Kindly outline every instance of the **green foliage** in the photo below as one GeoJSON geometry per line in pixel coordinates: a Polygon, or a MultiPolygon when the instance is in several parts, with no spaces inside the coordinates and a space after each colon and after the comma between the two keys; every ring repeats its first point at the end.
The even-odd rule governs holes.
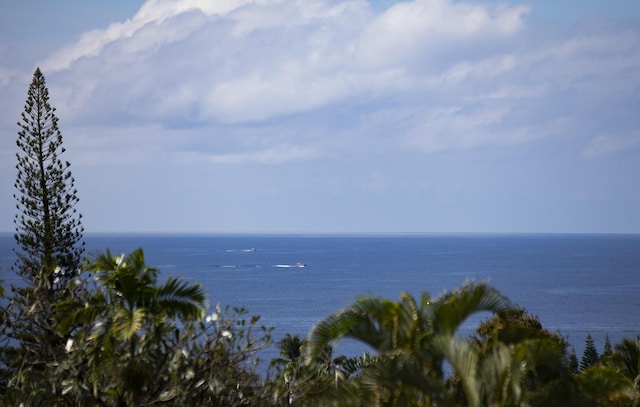
{"type": "MultiPolygon", "coordinates": [[[[398,302],[372,297],[360,297],[350,308],[331,315],[319,323],[310,334],[309,343],[310,349],[306,358],[308,363],[316,359],[322,350],[344,338],[357,339],[372,348],[378,353],[352,382],[352,386],[336,386],[334,391],[327,390],[322,397],[337,401],[345,399],[344,388],[358,395],[358,405],[419,406],[445,403],[453,395],[448,393],[445,382],[444,367],[445,360],[458,371],[464,383],[475,372],[476,354],[469,342],[454,337],[458,327],[472,314],[483,311],[503,312],[511,308],[510,302],[496,290],[482,284],[467,284],[461,288],[434,299],[424,292],[419,303],[410,294],[403,294],[398,302]]],[[[477,394],[467,394],[470,403],[474,405],[477,394]]],[[[473,385],[465,385],[465,391],[471,392],[473,385]]]]}
{"type": "Polygon", "coordinates": [[[286,336],[279,342],[280,356],[274,359],[270,362],[270,369],[275,369],[278,378],[276,383],[284,385],[275,390],[275,394],[280,395],[280,393],[285,394],[286,400],[293,399],[293,393],[297,388],[302,377],[303,365],[302,359],[303,353],[303,349],[307,343],[301,339],[299,335],[286,334],[286,336]]]}
{"type": "Polygon", "coordinates": [[[271,345],[271,329],[257,325],[260,318],[256,316],[246,319],[247,312],[244,308],[223,309],[218,305],[212,314],[189,328],[191,333],[185,337],[185,346],[174,350],[170,370],[174,385],[170,392],[172,405],[179,406],[189,405],[198,406],[233,406],[258,405],[266,402],[269,396],[261,382],[257,370],[260,359],[256,357],[257,352],[271,345]]]}
{"type": "Polygon", "coordinates": [[[5,343],[0,352],[0,359],[3,373],[0,382],[0,393],[15,400],[36,404],[41,403],[51,404],[60,397],[60,389],[54,386],[50,379],[53,367],[64,357],[65,338],[56,329],[56,315],[53,311],[54,304],[64,298],[74,298],[82,294],[83,285],[77,283],[80,258],[83,252],[81,217],[74,208],[78,201],[68,162],[63,162],[59,157],[64,151],[55,110],[49,103],[49,95],[42,72],[36,68],[28,92],[18,131],[17,175],[15,183],[16,214],[14,222],[17,260],[13,268],[24,280],[25,284],[12,288],[13,294],[6,308],[2,310],[2,337],[5,343]]]}
{"type": "Polygon", "coordinates": [[[607,357],[611,355],[613,353],[613,349],[608,334],[606,334],[605,337],[603,356],[603,357],[607,357]]]}
{"type": "Polygon", "coordinates": [[[247,317],[246,309],[217,306],[211,314],[204,316],[205,298],[199,286],[170,277],[160,283],[157,270],[146,266],[140,248],[127,256],[100,255],[84,268],[95,275],[84,297],[59,301],[53,312],[60,315],[57,334],[66,339],[65,350],[56,361],[42,364],[39,377],[33,374],[18,388],[7,387],[0,398],[0,405],[101,405],[232,406],[436,406],[633,406],[640,401],[638,387],[640,339],[622,341],[610,355],[577,374],[572,373],[564,339],[545,330],[536,318],[515,307],[500,293],[484,285],[469,284],[435,299],[424,293],[419,302],[406,293],[396,302],[371,296],[358,298],[351,306],[322,320],[306,340],[288,333],[279,343],[280,357],[273,359],[265,380],[258,373],[258,352],[270,345],[270,329],[258,326],[259,317],[247,317]],[[344,338],[356,339],[374,348],[375,354],[359,357],[333,356],[333,346],[344,338]],[[466,316],[490,308],[494,316],[480,324],[473,338],[456,337],[455,332],[466,316]]]}
{"type": "Polygon", "coordinates": [[[85,268],[95,273],[96,288],[84,298],[61,301],[56,308],[61,317],[58,328],[69,337],[66,349],[76,360],[73,366],[64,367],[79,370],[84,369],[82,382],[74,383],[72,379],[65,388],[66,395],[77,391],[76,396],[81,400],[92,396],[97,402],[115,401],[129,405],[135,405],[157,399],[159,395],[154,385],[156,372],[161,370],[173,343],[165,341],[176,329],[174,318],[182,318],[185,322],[202,319],[205,307],[205,296],[199,285],[192,286],[170,277],[164,284],[158,285],[157,270],[146,266],[142,250],[138,249],[126,257],[122,255],[115,257],[108,251],[85,268]],[[81,392],[82,387],[90,391],[81,392]]]}
{"type": "Polygon", "coordinates": [[[74,208],[78,200],[73,178],[69,169],[69,162],[62,161],[59,156],[64,152],[62,136],[58,128],[58,119],[55,114],[55,109],[49,104],[49,95],[44,76],[39,69],[35,70],[19,125],[17,145],[21,152],[17,153],[17,177],[15,182],[17,206],[18,212],[15,216],[16,233],[15,238],[20,250],[16,252],[18,259],[16,265],[17,272],[31,281],[37,286],[44,285],[52,289],[63,280],[75,278],[74,273],[78,268],[83,249],[81,217],[74,208]],[[53,272],[57,266],[63,271],[54,277],[53,272]]]}
{"type": "Polygon", "coordinates": [[[85,270],[93,272],[95,284],[85,298],[60,302],[56,309],[62,316],[58,328],[69,337],[66,346],[67,358],[56,367],[61,389],[66,398],[79,405],[117,405],[132,406],[162,403],[170,405],[241,405],[258,392],[258,376],[249,360],[256,352],[269,344],[269,332],[265,329],[256,337],[253,331],[260,318],[254,317],[247,321],[244,309],[222,310],[218,306],[214,313],[205,318],[206,298],[200,286],[170,277],[160,284],[157,270],[146,266],[142,249],[138,249],[127,256],[114,256],[108,251],[86,266],[85,270]]]}
{"type": "Polygon", "coordinates": [[[601,406],[631,406],[639,400],[639,395],[631,380],[618,370],[612,367],[600,364],[595,364],[584,369],[577,377],[581,391],[591,402],[601,406]]]}
{"type": "Polygon", "coordinates": [[[635,406],[640,405],[640,357],[640,336],[634,340],[624,339],[612,349],[611,353],[604,355],[596,362],[582,370],[576,377],[580,388],[580,393],[593,404],[605,406],[635,406]]]}
{"type": "Polygon", "coordinates": [[[579,372],[579,364],[576,353],[575,354],[575,350],[572,346],[572,350],[569,357],[569,368],[571,372],[571,373],[575,374],[579,372]]]}
{"type": "Polygon", "coordinates": [[[640,390],[640,335],[633,339],[623,339],[621,343],[615,346],[615,351],[609,358],[610,364],[619,370],[628,378],[632,381],[636,390],[640,390]]]}
{"type": "Polygon", "coordinates": [[[580,370],[582,371],[594,365],[600,360],[600,356],[596,348],[592,337],[589,332],[585,340],[585,348],[580,364],[580,370]]]}
{"type": "MultiPolygon", "coordinates": [[[[494,360],[491,370],[509,380],[503,383],[497,380],[484,386],[489,388],[512,389],[511,393],[494,394],[493,397],[497,397],[502,403],[517,399],[530,405],[581,405],[574,401],[576,387],[572,377],[571,357],[566,354],[567,343],[563,337],[544,329],[538,318],[529,314],[523,308],[514,308],[494,315],[480,324],[476,330],[473,340],[480,348],[479,358],[483,358],[489,356],[489,360],[494,360]]],[[[577,371],[577,358],[575,363],[577,371]]]]}
{"type": "Polygon", "coordinates": [[[478,342],[485,342],[489,343],[499,341],[508,344],[514,344],[526,339],[541,338],[547,338],[554,339],[563,345],[564,339],[543,329],[542,325],[538,318],[527,313],[524,309],[517,307],[498,314],[482,322],[475,331],[475,337],[478,342]]]}

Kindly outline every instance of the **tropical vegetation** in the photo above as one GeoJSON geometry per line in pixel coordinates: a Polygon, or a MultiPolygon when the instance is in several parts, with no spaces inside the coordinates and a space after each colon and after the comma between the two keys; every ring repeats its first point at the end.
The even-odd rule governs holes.
{"type": "Polygon", "coordinates": [[[5,346],[0,350],[0,388],[6,394],[16,394],[21,398],[27,394],[40,393],[45,399],[59,392],[47,380],[52,374],[51,365],[65,358],[64,346],[66,339],[57,327],[55,305],[63,299],[84,297],[83,284],[76,284],[84,247],[82,239],[83,228],[80,215],[75,208],[78,198],[70,168],[70,163],[60,158],[65,151],[56,113],[49,101],[49,95],[44,76],[40,70],[35,69],[19,125],[16,159],[17,178],[14,185],[17,212],[14,218],[17,261],[12,269],[25,281],[23,285],[13,287],[11,299],[3,310],[2,331],[5,346]]]}

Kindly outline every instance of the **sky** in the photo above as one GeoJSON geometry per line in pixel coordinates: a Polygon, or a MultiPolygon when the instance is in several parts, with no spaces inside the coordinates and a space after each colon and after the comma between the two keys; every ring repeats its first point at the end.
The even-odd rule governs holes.
{"type": "Polygon", "coordinates": [[[640,233],[640,2],[635,0],[524,1],[458,0],[149,0],[145,1],[59,0],[0,1],[0,232],[13,232],[17,125],[36,66],[42,70],[56,111],[78,193],[86,233],[640,233]]]}

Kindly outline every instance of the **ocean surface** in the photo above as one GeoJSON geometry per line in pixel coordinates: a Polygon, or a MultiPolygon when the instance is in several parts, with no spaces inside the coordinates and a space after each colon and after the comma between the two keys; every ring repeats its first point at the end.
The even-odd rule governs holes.
{"type": "MultiPolygon", "coordinates": [[[[275,327],[274,340],[279,340],[287,333],[306,336],[312,327],[324,317],[349,305],[357,296],[370,294],[397,300],[403,291],[418,297],[424,290],[434,296],[461,286],[467,280],[490,283],[531,314],[538,316],[546,330],[558,332],[567,338],[581,358],[586,334],[591,333],[600,352],[607,334],[614,345],[624,338],[634,338],[640,331],[640,235],[481,235],[86,235],[87,254],[92,255],[110,249],[113,254],[128,253],[139,247],[144,249],[147,265],[158,268],[163,276],[174,275],[202,284],[209,296],[210,305],[244,306],[253,315],[260,315],[263,325],[275,327]]],[[[10,270],[14,260],[12,234],[0,234],[0,274],[6,289],[10,283],[19,281],[10,270]]],[[[486,315],[479,315],[465,324],[459,334],[468,335],[486,315]]],[[[337,349],[348,355],[361,350],[351,343],[337,349]]]]}

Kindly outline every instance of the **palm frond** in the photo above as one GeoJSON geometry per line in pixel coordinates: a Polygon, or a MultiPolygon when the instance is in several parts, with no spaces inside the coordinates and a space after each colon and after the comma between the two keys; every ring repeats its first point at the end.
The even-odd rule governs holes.
{"type": "Polygon", "coordinates": [[[144,320],[147,315],[147,309],[143,308],[138,308],[134,310],[121,309],[114,316],[112,332],[114,336],[121,340],[128,341],[139,333],[143,326],[144,320]]]}
{"type": "Polygon", "coordinates": [[[624,368],[628,377],[633,378],[640,376],[640,335],[634,339],[623,339],[622,342],[615,346],[616,351],[613,357],[616,362],[624,368]]]}
{"type": "Polygon", "coordinates": [[[190,320],[203,319],[206,307],[206,295],[199,284],[192,284],[173,277],[169,277],[165,284],[158,288],[155,299],[157,302],[158,312],[166,315],[171,318],[179,317],[190,320]]]}
{"type": "Polygon", "coordinates": [[[434,316],[434,329],[439,333],[445,335],[453,335],[460,325],[470,316],[478,312],[487,311],[498,313],[513,308],[513,306],[509,299],[502,294],[496,289],[484,284],[468,283],[459,289],[444,295],[432,303],[434,316]]]}
{"type": "Polygon", "coordinates": [[[635,388],[632,380],[631,380],[618,370],[608,366],[597,364],[582,371],[577,377],[578,382],[583,391],[599,402],[606,404],[611,401],[620,399],[635,400],[639,400],[639,395],[635,388]]]}
{"type": "Polygon", "coordinates": [[[468,340],[447,335],[439,335],[433,339],[433,349],[443,356],[450,364],[457,377],[461,380],[464,392],[469,405],[473,407],[481,405],[481,384],[478,377],[478,366],[479,356],[478,349],[471,344],[468,340]]]}
{"type": "Polygon", "coordinates": [[[59,316],[58,328],[64,333],[67,333],[74,328],[80,325],[93,323],[97,319],[100,314],[104,312],[107,306],[106,298],[99,292],[89,298],[87,302],[83,304],[79,301],[72,300],[66,301],[56,304],[55,310],[59,316]]]}

